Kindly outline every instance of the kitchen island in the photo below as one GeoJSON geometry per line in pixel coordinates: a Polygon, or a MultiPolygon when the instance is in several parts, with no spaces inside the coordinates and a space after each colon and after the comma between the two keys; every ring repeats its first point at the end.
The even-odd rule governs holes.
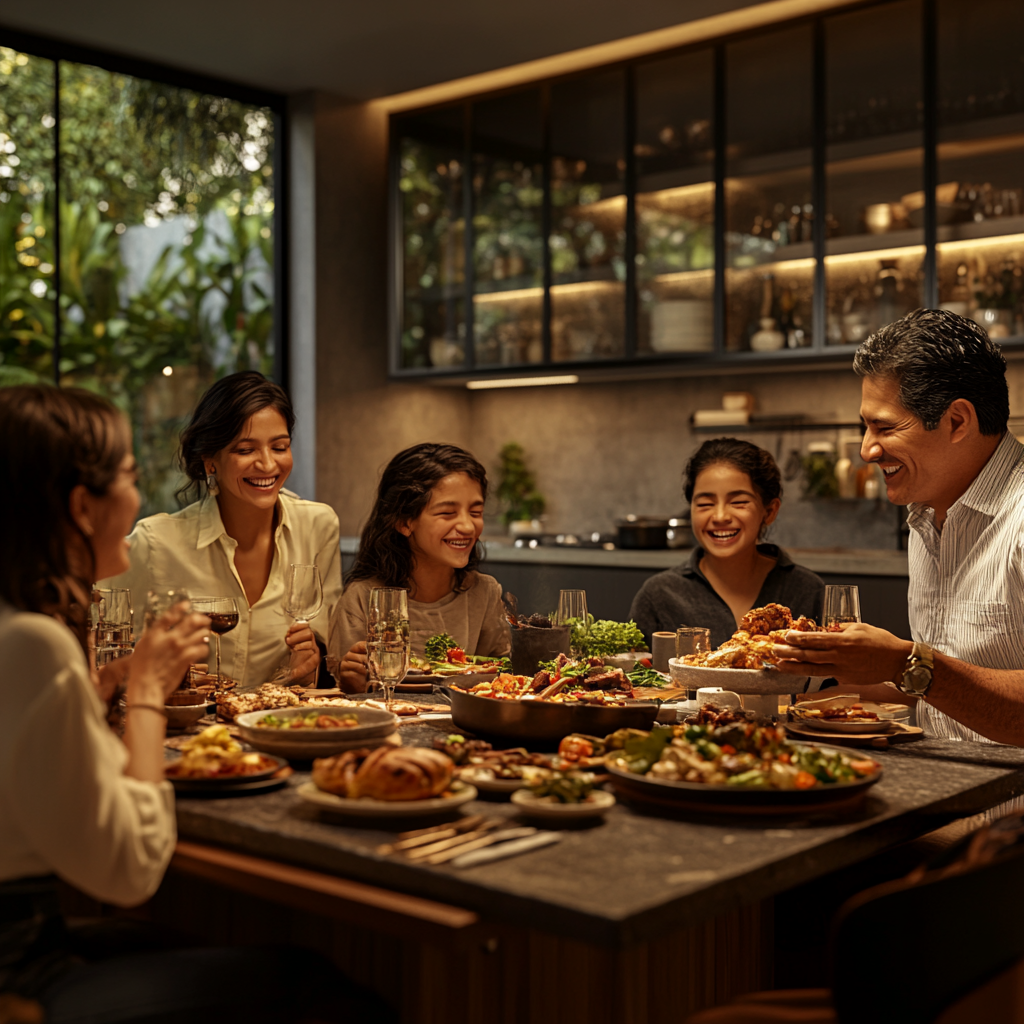
{"type": "MultiPolygon", "coordinates": [[[[927,740],[876,754],[885,774],[858,809],[847,813],[772,817],[713,817],[657,811],[619,801],[602,824],[566,829],[562,842],[515,858],[469,869],[415,864],[377,850],[410,822],[392,828],[340,818],[304,804],[294,790],[308,776],[300,771],[278,792],[238,799],[178,799],[179,851],[152,909],[157,917],[187,928],[195,916],[222,929],[210,938],[307,943],[334,955],[356,978],[372,985],[400,1005],[406,1021],[678,1022],[694,1009],[773,983],[773,898],[1024,792],[1024,750],[1003,746],[927,740]]],[[[504,799],[481,799],[462,807],[461,813],[511,817],[515,808],[504,799]]],[[[436,730],[415,724],[401,729],[406,743],[427,743],[436,730]]]]}
{"type": "MultiPolygon", "coordinates": [[[[546,545],[516,546],[505,540],[484,539],[485,559],[480,568],[500,581],[504,589],[515,594],[523,611],[548,613],[557,607],[559,589],[582,589],[587,592],[589,610],[598,618],[627,621],[632,599],[648,577],[688,561],[691,549],[635,550],[546,545]]],[[[821,576],[826,584],[851,584],[859,586],[863,619],[904,638],[911,637],[907,611],[908,566],[906,552],[838,547],[823,549],[786,549],[793,560],[821,576]]],[[[342,537],[341,546],[344,572],[351,567],[358,545],[358,538],[342,537]]]]}

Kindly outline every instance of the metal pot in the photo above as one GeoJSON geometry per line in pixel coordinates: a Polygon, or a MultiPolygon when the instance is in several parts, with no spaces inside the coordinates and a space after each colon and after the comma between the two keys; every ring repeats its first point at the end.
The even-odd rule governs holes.
{"type": "Polygon", "coordinates": [[[668,547],[670,519],[664,518],[630,515],[625,518],[616,521],[618,532],[618,547],[625,549],[664,549],[668,547]]]}
{"type": "Polygon", "coordinates": [[[453,722],[456,727],[478,734],[520,740],[558,741],[574,731],[602,737],[621,728],[651,729],[658,711],[658,704],[637,702],[621,707],[604,707],[589,705],[572,705],[535,701],[500,700],[474,695],[450,686],[443,691],[450,697],[453,722]]]}

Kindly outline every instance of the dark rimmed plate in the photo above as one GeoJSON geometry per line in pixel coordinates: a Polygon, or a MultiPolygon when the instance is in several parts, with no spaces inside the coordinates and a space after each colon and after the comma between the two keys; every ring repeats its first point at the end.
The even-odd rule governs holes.
{"type": "MultiPolygon", "coordinates": [[[[801,810],[819,811],[848,806],[863,799],[869,789],[881,779],[883,773],[881,769],[870,777],[850,782],[820,785],[808,790],[764,790],[737,786],[679,782],[659,779],[631,772],[613,765],[607,765],[612,786],[624,795],[640,801],[678,809],[743,814],[769,814],[790,813],[801,810]]],[[[836,750],[820,744],[819,750],[836,750]]]]}
{"type": "Polygon", "coordinates": [[[207,786],[190,786],[187,784],[203,780],[182,780],[173,783],[176,794],[182,797],[194,797],[215,798],[232,796],[253,795],[272,791],[285,786],[293,773],[289,770],[276,773],[268,778],[252,780],[245,778],[236,780],[232,783],[227,782],[215,788],[207,786]]]}
{"type": "MultiPolygon", "coordinates": [[[[272,763],[261,771],[241,776],[222,776],[210,778],[181,778],[167,777],[177,791],[188,792],[204,791],[215,792],[234,786],[235,787],[268,780],[283,768],[289,767],[287,761],[283,758],[261,753],[264,759],[272,763]]],[[[165,769],[177,763],[178,759],[165,763],[165,769]]]]}

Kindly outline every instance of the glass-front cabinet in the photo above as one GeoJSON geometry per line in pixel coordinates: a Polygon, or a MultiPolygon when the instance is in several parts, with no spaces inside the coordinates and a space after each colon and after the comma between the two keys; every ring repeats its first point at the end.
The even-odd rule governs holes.
{"type": "Polygon", "coordinates": [[[920,305],[941,306],[973,318],[1003,344],[1024,344],[1024,5],[994,0],[888,0],[502,93],[392,117],[393,373],[397,376],[485,374],[657,363],[715,363],[844,358],[874,330],[920,305]]]}

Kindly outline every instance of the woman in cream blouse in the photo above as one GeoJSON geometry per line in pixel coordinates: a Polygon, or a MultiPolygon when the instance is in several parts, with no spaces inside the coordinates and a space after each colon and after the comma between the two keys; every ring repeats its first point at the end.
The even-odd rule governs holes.
{"type": "Polygon", "coordinates": [[[205,393],[181,437],[181,464],[190,481],[181,493],[202,496],[178,513],[154,515],[140,521],[129,538],[131,570],[100,585],[131,588],[135,612],[144,607],[147,591],[185,588],[191,596],[235,597],[239,613],[238,625],[222,637],[222,672],[239,682],[239,690],[253,690],[287,667],[291,681],[315,685],[321,654],[316,640],[326,640],[330,615],[341,594],[338,518],[330,506],[301,499],[283,488],[294,464],[290,446],[295,417],[286,392],[253,370],[224,377],[205,393]],[[289,564],[317,564],[323,581],[324,599],[320,610],[307,625],[290,624],[283,609],[289,564]]]}

